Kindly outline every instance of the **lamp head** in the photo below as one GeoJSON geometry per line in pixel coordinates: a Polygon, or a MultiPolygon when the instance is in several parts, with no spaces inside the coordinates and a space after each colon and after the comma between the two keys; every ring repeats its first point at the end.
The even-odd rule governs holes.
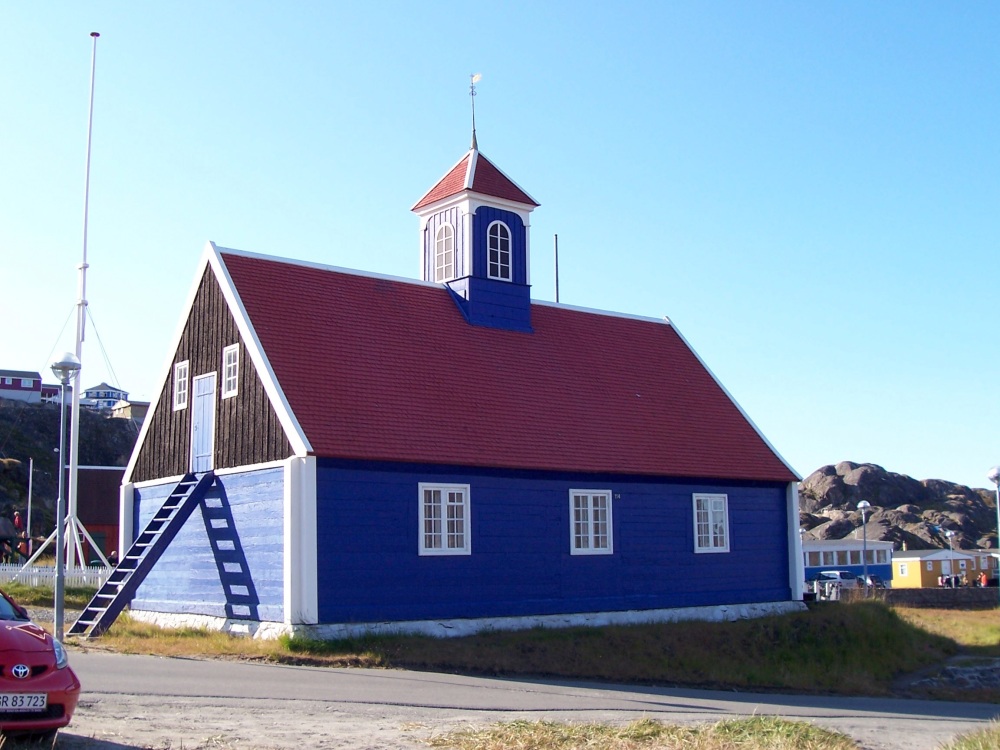
{"type": "Polygon", "coordinates": [[[995,466],[990,469],[987,475],[987,478],[996,485],[1000,488],[1000,466],[995,466]]]}
{"type": "Polygon", "coordinates": [[[868,501],[864,500],[858,503],[857,508],[863,511],[870,509],[871,505],[868,501]]]}
{"type": "Polygon", "coordinates": [[[57,378],[65,385],[72,376],[81,369],[81,364],[79,359],[71,352],[65,352],[58,361],[54,362],[51,366],[52,371],[57,378]]]}

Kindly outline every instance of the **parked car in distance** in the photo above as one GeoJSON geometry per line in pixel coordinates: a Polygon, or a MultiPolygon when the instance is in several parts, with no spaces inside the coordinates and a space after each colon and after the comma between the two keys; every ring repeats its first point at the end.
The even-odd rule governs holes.
{"type": "Polygon", "coordinates": [[[13,735],[34,735],[47,739],[54,739],[56,732],[70,722],[78,701],[81,687],[79,680],[68,664],[67,653],[62,644],[43,629],[31,621],[26,610],[15,602],[5,593],[0,590],[0,731],[5,737],[13,735]]]}
{"type": "MultiPolygon", "coordinates": [[[[887,587],[879,576],[871,574],[869,574],[867,578],[869,587],[877,589],[883,589],[887,587]]],[[[865,582],[865,578],[863,575],[858,578],[858,583],[863,586],[865,582]]]]}
{"type": "Polygon", "coordinates": [[[815,581],[823,585],[838,583],[844,586],[858,586],[863,585],[860,579],[854,573],[844,570],[828,570],[820,572],[807,583],[811,583],[815,581]]]}

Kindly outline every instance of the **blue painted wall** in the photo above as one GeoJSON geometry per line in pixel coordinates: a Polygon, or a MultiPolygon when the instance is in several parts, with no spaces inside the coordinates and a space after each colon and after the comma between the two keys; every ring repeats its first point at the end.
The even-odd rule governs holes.
{"type": "MultiPolygon", "coordinates": [[[[187,613],[279,622],[283,621],[283,515],[284,473],[281,467],[220,476],[203,501],[208,508],[207,514],[200,508],[196,509],[140,587],[132,604],[132,609],[174,613],[187,613]]],[[[173,483],[136,489],[134,499],[135,535],[144,527],[172,490],[173,483]]]]}
{"type": "Polygon", "coordinates": [[[391,465],[355,464],[319,460],[317,490],[319,621],[343,622],[504,616],[679,607],[790,600],[785,486],[653,481],[622,477],[592,477],[391,465]],[[418,482],[470,484],[471,556],[422,556],[418,553],[418,482]],[[613,492],[614,555],[570,555],[569,493],[570,489],[607,489],[613,492]],[[692,493],[721,492],[729,496],[731,553],[694,554],[692,493]]]}
{"type": "Polygon", "coordinates": [[[503,221],[511,231],[511,282],[505,282],[523,285],[527,283],[527,256],[526,229],[522,220],[516,213],[488,206],[480,206],[475,212],[473,223],[473,267],[470,274],[484,279],[488,278],[487,231],[490,224],[494,221],[503,221]]]}

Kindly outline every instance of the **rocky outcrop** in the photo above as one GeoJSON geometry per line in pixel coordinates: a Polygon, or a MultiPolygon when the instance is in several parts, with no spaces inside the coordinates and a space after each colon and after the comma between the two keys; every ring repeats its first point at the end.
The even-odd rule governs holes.
{"type": "Polygon", "coordinates": [[[948,531],[954,532],[951,541],[956,549],[997,548],[996,498],[992,490],[971,488],[939,479],[917,480],[905,475],[890,472],[875,464],[844,461],[834,465],[823,466],[804,479],[799,486],[800,510],[800,527],[806,529],[809,537],[820,539],[840,539],[854,533],[862,525],[862,515],[856,506],[864,499],[872,505],[871,510],[866,512],[866,534],[869,539],[892,540],[897,548],[918,549],[948,548],[948,531]]]}

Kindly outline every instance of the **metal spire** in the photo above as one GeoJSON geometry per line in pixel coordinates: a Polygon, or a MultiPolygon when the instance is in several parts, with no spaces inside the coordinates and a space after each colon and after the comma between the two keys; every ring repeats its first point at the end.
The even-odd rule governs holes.
{"type": "Polygon", "coordinates": [[[471,150],[478,150],[478,147],[476,135],[475,114],[475,105],[474,105],[476,93],[475,84],[481,80],[482,75],[478,73],[476,74],[470,74],[470,95],[472,111],[472,137],[471,150]]]}

